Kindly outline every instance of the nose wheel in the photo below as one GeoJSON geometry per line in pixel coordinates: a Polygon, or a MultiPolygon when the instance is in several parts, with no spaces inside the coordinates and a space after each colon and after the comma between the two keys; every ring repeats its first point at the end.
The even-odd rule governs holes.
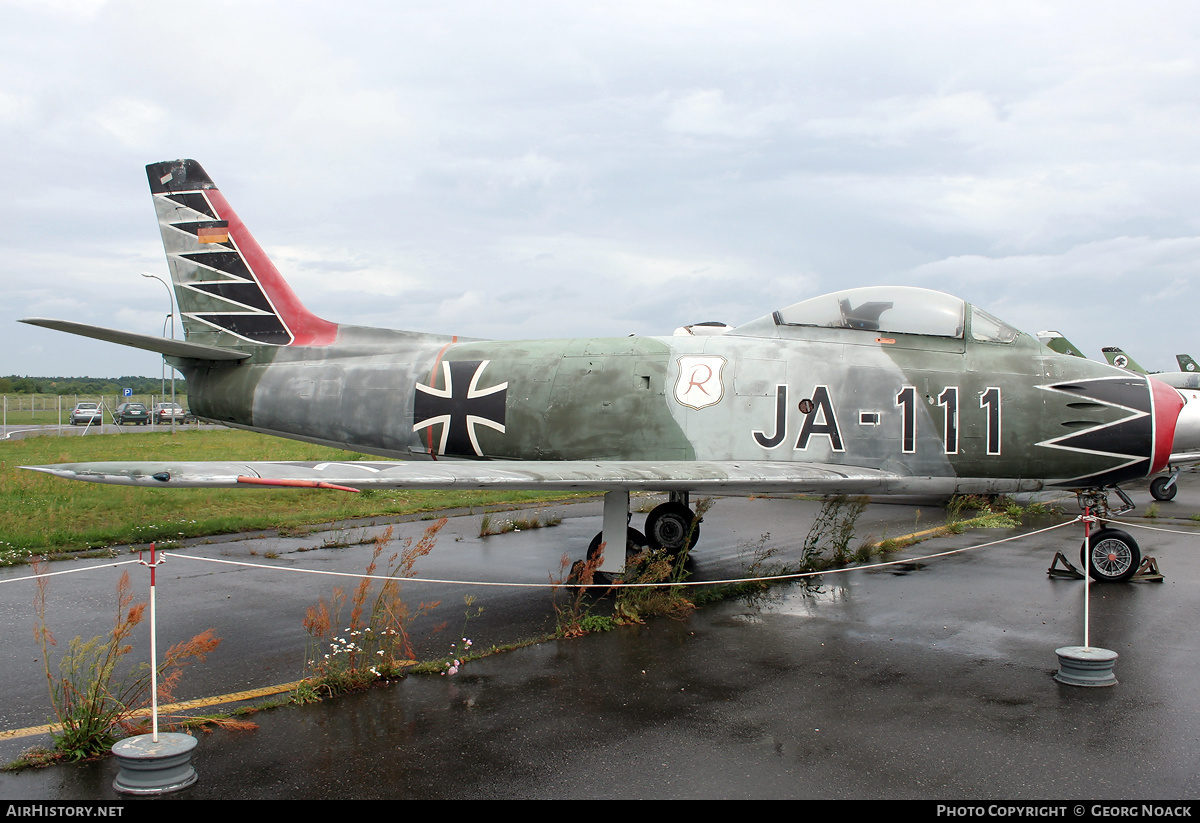
{"type": "Polygon", "coordinates": [[[1081,561],[1086,565],[1093,580],[1100,582],[1124,582],[1133,577],[1141,563],[1141,551],[1136,541],[1127,533],[1118,529],[1104,528],[1092,535],[1081,548],[1081,561]]]}
{"type": "Polygon", "coordinates": [[[1150,492],[1154,499],[1160,501],[1168,501],[1173,500],[1176,495],[1178,490],[1177,479],[1177,472],[1172,472],[1169,476],[1157,476],[1151,481],[1150,488],[1150,492]]]}

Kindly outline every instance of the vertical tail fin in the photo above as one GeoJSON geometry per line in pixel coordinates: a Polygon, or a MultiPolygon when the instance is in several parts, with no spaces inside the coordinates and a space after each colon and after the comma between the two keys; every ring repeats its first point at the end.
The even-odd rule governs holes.
{"type": "Polygon", "coordinates": [[[1105,347],[1101,350],[1109,364],[1137,374],[1145,374],[1149,373],[1118,347],[1105,347]]]}
{"type": "Polygon", "coordinates": [[[334,341],[338,326],[316,316],[302,304],[201,166],[194,160],[183,159],[147,165],[147,173],[187,341],[217,346],[257,345],[328,345],[334,341]]]}
{"type": "Polygon", "coordinates": [[[1177,362],[1181,371],[1194,373],[1200,371],[1200,367],[1190,355],[1186,354],[1176,354],[1177,362]]]}

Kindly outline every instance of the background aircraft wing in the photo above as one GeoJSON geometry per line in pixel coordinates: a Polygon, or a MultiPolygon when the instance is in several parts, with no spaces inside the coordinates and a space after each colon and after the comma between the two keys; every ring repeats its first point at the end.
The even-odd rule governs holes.
{"type": "Polygon", "coordinates": [[[339,488],[347,490],[383,488],[448,489],[674,490],[737,494],[769,493],[836,493],[877,494],[910,490],[912,482],[921,480],[875,469],[824,464],[774,461],[437,461],[265,462],[131,462],[60,464],[22,467],[70,479],[113,484],[156,487],[242,487],[281,486],[339,488]]]}

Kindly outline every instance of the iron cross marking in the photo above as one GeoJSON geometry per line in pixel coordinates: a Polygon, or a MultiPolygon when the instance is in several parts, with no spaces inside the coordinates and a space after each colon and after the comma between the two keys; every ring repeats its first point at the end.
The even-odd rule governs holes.
{"type": "Polygon", "coordinates": [[[483,371],[490,361],[472,361],[442,362],[443,388],[420,384],[415,385],[413,432],[441,423],[440,440],[435,450],[431,440],[430,447],[436,454],[460,456],[484,456],[476,436],[476,426],[482,425],[504,433],[507,382],[481,389],[478,385],[483,371]]]}

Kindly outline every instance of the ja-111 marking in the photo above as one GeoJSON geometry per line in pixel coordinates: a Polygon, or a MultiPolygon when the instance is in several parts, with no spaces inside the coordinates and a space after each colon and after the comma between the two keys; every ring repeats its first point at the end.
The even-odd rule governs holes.
{"type": "MultiPolygon", "coordinates": [[[[944,293],[908,287],[859,288],[806,300],[735,327],[701,323],[673,336],[496,341],[337,324],[318,317],[303,305],[198,162],[178,159],[146,167],[185,333],[184,342],[43,318],[25,322],[162,353],[188,380],[191,411],[199,417],[241,428],[355,450],[404,462],[296,463],[170,463],[76,464],[32,468],[75,479],[160,487],[247,485],[247,481],[355,487],[603,489],[606,493],[603,542],[680,549],[694,531],[689,492],[1008,493],[1055,487],[1094,491],[1165,467],[1179,433],[1200,442],[1179,392],[1149,378],[1056,352],[976,307],[944,293]],[[649,513],[644,534],[627,527],[630,490],[667,491],[671,500],[649,513]]],[[[623,553],[611,552],[603,568],[620,570],[623,553]]],[[[1098,576],[1119,579],[1134,571],[1124,567],[1098,576]]]]}

